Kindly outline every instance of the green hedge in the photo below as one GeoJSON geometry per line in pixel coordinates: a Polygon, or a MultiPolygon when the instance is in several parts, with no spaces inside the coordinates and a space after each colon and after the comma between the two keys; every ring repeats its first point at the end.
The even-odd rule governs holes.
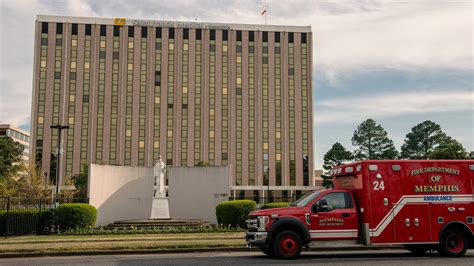
{"type": "Polygon", "coordinates": [[[62,204],[54,211],[56,224],[58,225],[60,230],[74,229],[81,228],[87,228],[94,227],[96,220],[97,212],[96,208],[88,204],[80,203],[71,203],[69,204],[62,204]]]}
{"type": "Polygon", "coordinates": [[[290,203],[288,202],[275,202],[273,203],[267,203],[262,206],[261,209],[268,209],[277,208],[288,207],[290,203]]]}
{"type": "MultiPolygon", "coordinates": [[[[51,226],[53,222],[53,211],[51,210],[27,209],[25,210],[10,210],[8,213],[8,235],[20,235],[39,234],[43,234],[47,233],[51,230],[51,226]]],[[[6,232],[7,222],[7,211],[0,211],[0,236],[4,236],[6,232]]]]}
{"type": "Polygon", "coordinates": [[[256,202],[249,200],[236,200],[234,201],[229,201],[220,203],[216,207],[216,215],[218,223],[222,226],[226,226],[246,228],[246,224],[245,220],[247,219],[249,213],[255,210],[256,206],[256,202]]]}
{"type": "Polygon", "coordinates": [[[182,234],[193,233],[209,233],[232,232],[241,232],[245,231],[241,228],[235,227],[208,226],[163,226],[165,227],[146,228],[136,227],[132,229],[120,229],[116,228],[112,229],[94,228],[70,229],[65,231],[60,232],[61,235],[121,235],[144,234],[177,234],[184,233],[182,234]]]}

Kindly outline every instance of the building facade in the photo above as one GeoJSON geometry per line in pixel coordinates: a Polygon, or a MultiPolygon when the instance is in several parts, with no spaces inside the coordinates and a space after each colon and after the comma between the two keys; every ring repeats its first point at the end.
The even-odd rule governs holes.
{"type": "Polygon", "coordinates": [[[90,18],[47,16],[38,16],[36,23],[33,99],[32,110],[32,149],[42,154],[42,167],[46,175],[50,175],[50,165],[56,149],[57,131],[49,129],[51,124],[66,124],[71,127],[63,132],[61,177],[78,174],[89,163],[138,166],[153,166],[160,154],[171,166],[220,165],[231,165],[233,174],[232,181],[234,192],[247,196],[257,194],[260,187],[274,188],[311,186],[313,154],[312,147],[312,35],[310,27],[133,20],[122,18],[90,18]]]}
{"type": "Polygon", "coordinates": [[[14,141],[19,143],[24,146],[24,150],[22,155],[22,159],[24,162],[28,162],[29,160],[30,151],[29,147],[30,137],[30,133],[27,131],[9,124],[0,124],[0,137],[4,136],[11,137],[14,141]]]}

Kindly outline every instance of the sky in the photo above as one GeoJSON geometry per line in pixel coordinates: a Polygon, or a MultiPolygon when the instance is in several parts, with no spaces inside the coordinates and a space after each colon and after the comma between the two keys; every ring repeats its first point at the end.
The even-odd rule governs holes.
{"type": "Polygon", "coordinates": [[[351,137],[359,124],[368,118],[372,118],[383,126],[399,150],[406,135],[416,124],[429,120],[439,124],[444,132],[461,142],[468,151],[474,150],[474,51],[473,41],[474,3],[470,0],[413,0],[409,1],[333,0],[314,1],[304,0],[257,1],[243,0],[159,0],[105,0],[101,1],[85,0],[0,0],[0,123],[9,123],[28,130],[30,125],[33,61],[34,22],[37,15],[87,16],[92,17],[120,17],[140,19],[263,24],[262,8],[267,5],[267,24],[311,26],[313,34],[313,73],[314,139],[315,169],[320,169],[323,162],[323,156],[335,142],[339,142],[352,151],[351,137]]]}

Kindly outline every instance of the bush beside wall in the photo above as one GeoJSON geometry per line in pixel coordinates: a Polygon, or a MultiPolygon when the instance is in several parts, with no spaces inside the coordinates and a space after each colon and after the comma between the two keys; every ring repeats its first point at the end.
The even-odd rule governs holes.
{"type": "Polygon", "coordinates": [[[90,228],[95,226],[97,216],[97,212],[96,208],[88,204],[80,203],[72,203],[68,204],[61,204],[58,208],[54,210],[56,224],[58,225],[60,230],[74,229],[81,228],[90,228]]]}
{"type": "Polygon", "coordinates": [[[233,201],[229,201],[220,203],[216,207],[216,216],[219,224],[223,226],[228,226],[235,227],[246,228],[246,224],[245,220],[247,219],[249,213],[255,210],[256,206],[256,202],[249,200],[237,200],[233,201]]]}

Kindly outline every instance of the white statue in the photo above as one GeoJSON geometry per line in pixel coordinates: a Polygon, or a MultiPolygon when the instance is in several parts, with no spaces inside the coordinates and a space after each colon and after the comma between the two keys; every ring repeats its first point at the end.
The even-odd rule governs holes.
{"type": "Polygon", "coordinates": [[[164,162],[162,160],[160,155],[154,167],[155,188],[155,197],[157,193],[158,194],[162,196],[165,195],[165,178],[166,166],[164,162]]]}

